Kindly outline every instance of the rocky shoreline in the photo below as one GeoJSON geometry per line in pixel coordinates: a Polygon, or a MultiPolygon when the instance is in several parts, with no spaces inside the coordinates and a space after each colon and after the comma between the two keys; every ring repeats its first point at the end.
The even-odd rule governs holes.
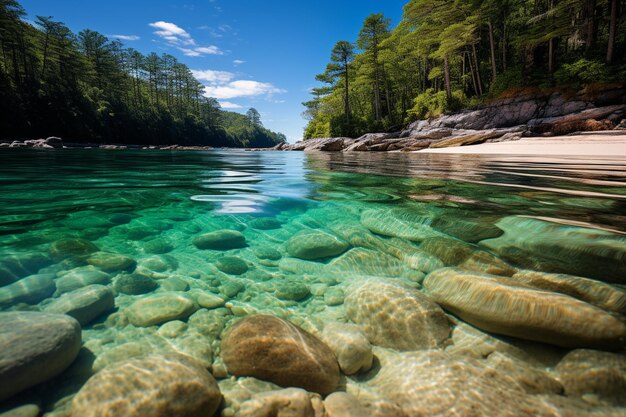
{"type": "Polygon", "coordinates": [[[584,89],[575,93],[559,92],[546,93],[539,91],[532,91],[496,100],[484,107],[455,114],[443,116],[433,120],[420,120],[413,123],[405,130],[392,133],[370,133],[356,139],[343,137],[312,139],[291,144],[279,144],[274,150],[297,151],[356,152],[370,151],[374,152],[393,151],[406,152],[417,151],[429,148],[442,148],[518,140],[524,137],[540,137],[566,135],[577,132],[588,131],[626,130],[626,87],[613,85],[594,90],[584,89]]]}

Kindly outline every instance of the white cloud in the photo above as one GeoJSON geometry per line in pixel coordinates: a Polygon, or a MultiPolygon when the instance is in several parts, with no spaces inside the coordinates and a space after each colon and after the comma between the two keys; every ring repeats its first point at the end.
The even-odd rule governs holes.
{"type": "Polygon", "coordinates": [[[180,50],[185,56],[196,57],[207,55],[222,55],[223,53],[218,47],[213,45],[205,46],[197,46],[196,42],[188,32],[184,29],[171,22],[157,21],[148,25],[156,29],[157,29],[154,34],[165,40],[170,46],[173,46],[180,50]]]}
{"type": "Polygon", "coordinates": [[[126,41],[136,41],[142,39],[138,36],[134,35],[108,35],[109,38],[118,39],[126,41]]]}
{"type": "Polygon", "coordinates": [[[192,73],[195,78],[201,81],[205,81],[211,84],[222,84],[227,83],[233,79],[235,75],[231,72],[210,70],[192,70],[192,73]]]}
{"type": "Polygon", "coordinates": [[[226,109],[240,109],[244,107],[241,105],[227,101],[219,101],[221,108],[226,109]]]}
{"type": "Polygon", "coordinates": [[[191,45],[195,45],[195,41],[194,41],[189,33],[182,28],[173,23],[162,21],[157,21],[148,25],[158,30],[153,32],[158,36],[166,40],[171,43],[176,44],[191,45]]]}
{"type": "Polygon", "coordinates": [[[287,91],[276,87],[272,84],[249,80],[235,80],[222,85],[217,85],[205,86],[205,95],[208,97],[213,97],[219,99],[230,99],[240,97],[247,97],[256,96],[277,94],[286,92],[287,91]]]}
{"type": "Polygon", "coordinates": [[[246,61],[241,60],[237,59],[238,60],[234,60],[233,63],[236,67],[237,66],[244,64],[246,61]]]}

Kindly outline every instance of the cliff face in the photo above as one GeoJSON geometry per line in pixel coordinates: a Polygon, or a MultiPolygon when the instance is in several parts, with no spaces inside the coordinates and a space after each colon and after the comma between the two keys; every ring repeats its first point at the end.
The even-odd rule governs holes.
{"type": "Polygon", "coordinates": [[[495,100],[481,108],[443,116],[433,120],[421,120],[413,123],[401,132],[389,133],[367,134],[358,139],[344,138],[333,138],[313,139],[291,145],[285,144],[277,146],[277,150],[322,151],[336,152],[345,151],[413,151],[430,147],[435,148],[469,145],[491,141],[515,140],[525,136],[545,136],[562,135],[580,131],[611,130],[617,128],[623,129],[626,112],[626,85],[607,85],[602,87],[587,88],[577,92],[546,92],[538,90],[525,91],[495,100]]]}

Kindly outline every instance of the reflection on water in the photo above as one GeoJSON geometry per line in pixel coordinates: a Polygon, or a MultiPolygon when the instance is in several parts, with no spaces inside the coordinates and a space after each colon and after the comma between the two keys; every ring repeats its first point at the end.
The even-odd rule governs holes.
{"type": "MultiPolygon", "coordinates": [[[[542,415],[625,415],[626,359],[622,351],[626,334],[626,163],[618,159],[605,159],[417,154],[356,153],[316,154],[228,151],[198,152],[70,150],[58,151],[4,150],[0,155],[0,306],[2,310],[65,313],[77,318],[82,326],[83,349],[71,367],[47,385],[23,385],[24,401],[34,401],[54,416],[71,411],[71,398],[94,372],[146,354],[181,353],[195,357],[218,377],[225,400],[224,417],[267,405],[260,393],[277,389],[268,383],[244,378],[228,379],[219,353],[223,332],[235,318],[264,313],[287,319],[332,345],[346,378],[346,391],[358,398],[367,415],[492,416],[542,415]],[[364,360],[340,354],[337,339],[352,352],[370,352],[364,360]],[[372,348],[377,359],[370,374],[372,348]]],[[[11,328],[0,316],[0,347],[11,343],[11,328]]],[[[0,362],[11,363],[16,348],[0,352],[0,362]]],[[[100,397],[84,393],[81,399],[100,397]]]]}

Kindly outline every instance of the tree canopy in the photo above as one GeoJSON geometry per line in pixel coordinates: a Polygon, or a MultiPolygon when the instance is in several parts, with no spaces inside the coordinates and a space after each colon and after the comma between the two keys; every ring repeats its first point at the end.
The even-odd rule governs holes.
{"type": "Polygon", "coordinates": [[[145,55],[88,28],[75,35],[62,23],[49,16],[37,16],[34,26],[24,21],[25,11],[16,0],[0,0],[0,130],[4,138],[35,138],[55,135],[71,141],[146,144],[162,145],[167,144],[249,147],[269,147],[285,141],[285,136],[264,128],[259,117],[251,125],[246,116],[221,110],[216,99],[204,96],[204,87],[193,75],[190,69],[171,55],[152,53],[145,55]]]}
{"type": "Polygon", "coordinates": [[[395,130],[416,119],[435,117],[443,113],[477,105],[511,88],[530,87],[578,87],[588,84],[626,80],[626,24],[623,20],[626,0],[411,0],[405,5],[402,21],[392,30],[383,14],[372,14],[366,19],[355,43],[342,41],[333,48],[327,70],[315,78],[325,86],[313,89],[313,98],[304,104],[309,122],[304,137],[358,136],[366,132],[395,130]],[[337,58],[341,50],[351,51],[350,60],[342,64],[337,58]]]}

